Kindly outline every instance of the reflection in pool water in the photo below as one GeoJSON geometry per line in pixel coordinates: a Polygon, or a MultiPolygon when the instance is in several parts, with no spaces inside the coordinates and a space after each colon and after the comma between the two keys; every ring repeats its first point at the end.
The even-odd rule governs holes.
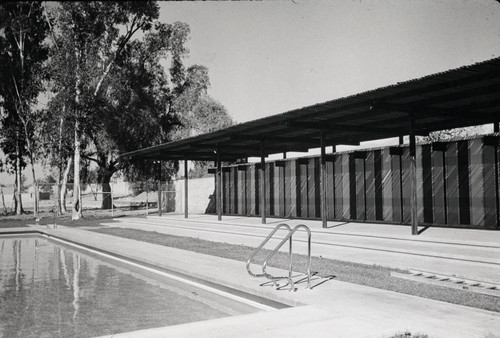
{"type": "Polygon", "coordinates": [[[217,318],[235,314],[230,308],[213,300],[203,299],[195,289],[173,286],[139,277],[138,273],[133,273],[82,253],[39,237],[0,238],[0,337],[55,337],[96,336],[217,318]]]}

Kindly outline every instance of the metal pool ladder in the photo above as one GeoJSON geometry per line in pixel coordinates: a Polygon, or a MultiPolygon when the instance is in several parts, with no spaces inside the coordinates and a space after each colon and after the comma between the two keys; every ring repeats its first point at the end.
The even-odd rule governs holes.
{"type": "Polygon", "coordinates": [[[307,288],[311,290],[311,231],[306,225],[302,224],[296,226],[292,229],[286,223],[281,223],[275,227],[272,231],[252,254],[249,258],[246,264],[246,268],[249,274],[254,277],[265,277],[273,282],[276,287],[276,280],[287,279],[290,286],[290,291],[295,291],[294,284],[292,277],[292,268],[293,264],[292,257],[293,259],[292,252],[293,234],[300,229],[304,229],[308,235],[308,251],[307,274],[308,281],[307,288]],[[267,268],[268,262],[288,240],[289,242],[289,265],[288,276],[280,277],[273,276],[267,272],[267,268]],[[267,256],[262,265],[262,273],[260,274],[252,272],[250,268],[253,259],[264,246],[274,235],[280,228],[284,228],[289,232],[268,256],[267,256]]]}

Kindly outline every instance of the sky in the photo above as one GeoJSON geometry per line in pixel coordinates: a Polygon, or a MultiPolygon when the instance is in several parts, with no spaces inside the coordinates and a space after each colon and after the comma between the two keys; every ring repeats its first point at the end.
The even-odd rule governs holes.
{"type": "Polygon", "coordinates": [[[189,57],[184,60],[186,65],[201,64],[208,67],[211,83],[209,94],[223,104],[236,122],[244,122],[396,83],[500,56],[500,3],[494,0],[412,0],[363,0],[309,1],[296,0],[292,1],[231,2],[227,1],[189,2],[161,2],[160,20],[166,22],[182,21],[188,23],[191,29],[191,37],[187,44],[190,51],[189,57]]]}
{"type": "MultiPolygon", "coordinates": [[[[210,95],[224,105],[236,123],[240,123],[335,99],[485,60],[500,56],[500,3],[494,0],[335,0],[312,1],[295,0],[291,1],[250,1],[160,2],[160,21],[170,23],[181,21],[189,24],[191,32],[187,46],[191,51],[184,61],[186,66],[198,64],[208,67],[211,82],[210,95]]],[[[31,176],[27,167],[26,176],[31,176]]]]}

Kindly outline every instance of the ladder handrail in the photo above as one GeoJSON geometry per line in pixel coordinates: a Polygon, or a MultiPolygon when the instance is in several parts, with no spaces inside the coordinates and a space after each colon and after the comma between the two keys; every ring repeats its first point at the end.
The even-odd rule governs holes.
{"type": "MultiPolygon", "coordinates": [[[[283,223],[277,225],[273,230],[260,245],[257,249],[254,250],[254,251],[247,261],[246,266],[247,271],[251,276],[256,277],[262,277],[265,275],[263,274],[255,274],[251,271],[250,267],[252,259],[256,256],[256,255],[263,247],[272,237],[279,229],[284,227],[288,230],[288,234],[285,238],[290,238],[290,263],[291,261],[292,250],[291,237],[289,237],[289,236],[292,231],[292,229],[287,224],[283,223]]],[[[291,264],[290,267],[291,269],[291,264]]]]}
{"type": "Polygon", "coordinates": [[[308,283],[308,288],[311,289],[311,231],[305,224],[301,224],[294,227],[291,231],[266,258],[262,266],[263,275],[267,278],[274,281],[281,279],[288,279],[290,286],[290,290],[294,290],[294,285],[293,281],[291,277],[292,271],[292,239],[295,232],[301,228],[305,229],[308,235],[308,263],[307,267],[308,283]],[[283,245],[287,240],[290,240],[290,260],[289,277],[274,277],[266,272],[268,262],[278,251],[283,245]]]}

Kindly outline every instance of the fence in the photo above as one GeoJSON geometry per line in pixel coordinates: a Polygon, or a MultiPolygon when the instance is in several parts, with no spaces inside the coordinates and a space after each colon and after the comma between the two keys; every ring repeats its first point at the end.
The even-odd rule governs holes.
{"type": "MultiPolygon", "coordinates": [[[[141,216],[158,213],[158,182],[139,182],[110,182],[110,192],[103,192],[101,183],[82,184],[81,198],[80,200],[83,216],[106,217],[110,218],[124,215],[141,216]],[[109,209],[102,209],[104,199],[109,199],[109,209]]],[[[59,189],[56,183],[39,183],[35,185],[24,188],[21,198],[24,212],[30,214],[35,214],[35,203],[37,206],[37,213],[36,218],[60,217],[59,208],[59,189]],[[35,202],[35,195],[39,196],[35,202]]],[[[212,176],[207,178],[193,179],[188,180],[189,188],[189,213],[204,213],[209,207],[214,189],[214,181],[212,176]]],[[[162,182],[161,191],[162,213],[175,214],[183,214],[185,210],[184,179],[174,181],[162,182]]],[[[14,185],[2,185],[0,200],[0,215],[10,215],[15,214],[14,203],[14,185]],[[1,201],[5,201],[5,209],[1,201]]],[[[73,184],[68,184],[65,199],[66,215],[70,215],[72,211],[73,195],[73,184]]]]}
{"type": "MultiPolygon", "coordinates": [[[[15,192],[15,185],[11,184],[3,185],[3,183],[0,187],[0,215],[5,214],[10,214],[15,213],[15,202],[14,198],[15,192]]],[[[34,192],[33,187],[28,187],[30,188],[23,187],[21,195],[22,206],[24,210],[28,210],[33,209],[34,205],[34,192]]]]}
{"type": "MultiPolygon", "coordinates": [[[[498,136],[490,135],[478,138],[428,144],[417,146],[417,191],[418,221],[422,224],[435,224],[444,226],[498,229],[499,209],[498,136]]],[[[350,152],[338,153],[328,157],[326,165],[326,200],[328,208],[327,220],[379,221],[409,224],[410,220],[410,193],[409,146],[399,146],[350,152]]],[[[320,194],[320,157],[297,158],[266,163],[265,172],[268,187],[266,191],[266,215],[279,217],[317,219],[321,217],[320,194]]],[[[243,165],[224,167],[222,173],[223,193],[223,213],[231,215],[259,215],[259,164],[243,165]]]]}
{"type": "MultiPolygon", "coordinates": [[[[112,217],[118,215],[128,214],[139,215],[146,215],[157,211],[158,194],[156,190],[151,191],[147,188],[152,183],[136,182],[116,182],[110,184],[111,192],[103,192],[101,183],[82,184],[82,188],[80,201],[83,215],[88,215],[104,217],[112,217]],[[108,208],[103,210],[104,199],[109,199],[108,208]]],[[[33,213],[38,218],[52,217],[53,214],[58,217],[60,216],[60,189],[56,183],[38,183],[24,189],[21,198],[24,213],[33,213]],[[38,198],[34,199],[37,194],[38,198]]],[[[2,185],[0,193],[0,215],[11,215],[15,213],[15,205],[14,201],[15,185],[2,185]]],[[[71,214],[72,210],[73,196],[73,184],[67,184],[64,204],[67,214],[71,214]]],[[[164,197],[164,202],[169,199],[164,197]]],[[[164,205],[164,210],[168,206],[164,205]]]]}

